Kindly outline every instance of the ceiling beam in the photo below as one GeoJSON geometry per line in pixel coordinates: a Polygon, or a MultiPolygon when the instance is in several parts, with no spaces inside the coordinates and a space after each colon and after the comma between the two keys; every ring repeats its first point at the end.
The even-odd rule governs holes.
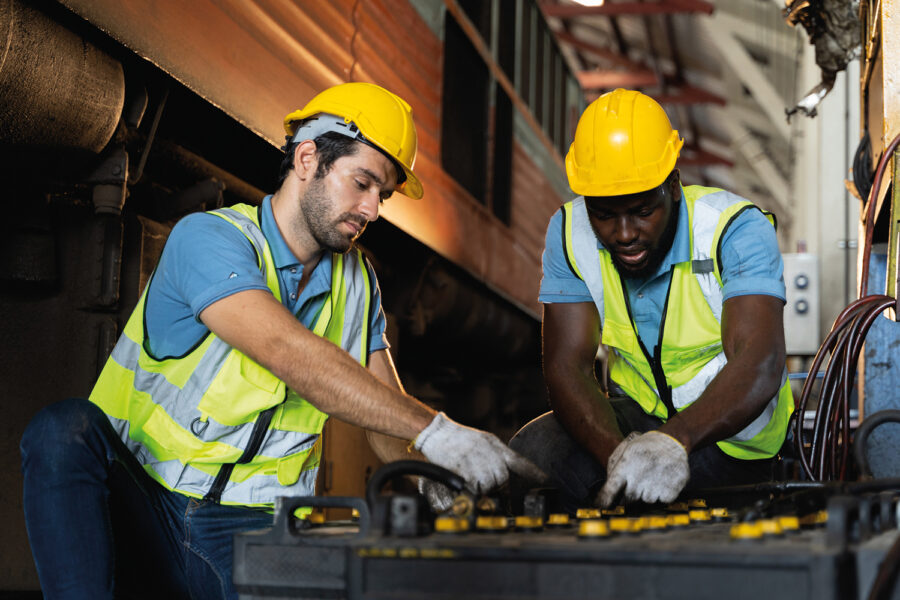
{"type": "Polygon", "coordinates": [[[556,31],[557,39],[561,42],[583,51],[588,52],[623,67],[631,69],[644,70],[645,66],[630,59],[615,51],[583,40],[570,33],[562,31],[556,31]]]}
{"type": "Polygon", "coordinates": [[[725,108],[722,114],[714,116],[730,135],[732,139],[732,146],[739,152],[756,173],[760,181],[769,191],[779,214],[792,214],[788,209],[791,205],[790,184],[780,173],[765,150],[748,130],[741,124],[736,116],[725,108]]]}
{"type": "Polygon", "coordinates": [[[678,161],[678,166],[709,166],[720,165],[730,168],[734,166],[734,162],[717,154],[698,147],[685,145],[678,161]]]}
{"type": "Polygon", "coordinates": [[[749,89],[762,110],[768,117],[785,142],[790,140],[790,128],[785,115],[785,103],[770,81],[727,25],[715,18],[699,18],[694,20],[713,42],[725,62],[745,87],[749,89]]]}
{"type": "Polygon", "coordinates": [[[726,105],[726,100],[722,97],[697,87],[686,84],[678,86],[669,86],[669,93],[656,95],[653,96],[656,101],[661,104],[679,104],[683,105],[702,104],[714,104],[722,106],[726,105]]]}
{"type": "MultiPolygon", "coordinates": [[[[764,42],[766,50],[773,53],[784,52],[789,56],[794,57],[796,53],[799,32],[796,28],[785,27],[781,29],[774,30],[758,23],[753,23],[719,10],[715,17],[716,20],[735,34],[739,38],[750,44],[759,46],[764,42]]],[[[806,43],[802,39],[800,43],[806,43]]]]}
{"type": "Polygon", "coordinates": [[[576,74],[583,90],[599,90],[621,88],[631,89],[658,85],[658,79],[655,73],[649,70],[635,71],[583,71],[576,74]]]}
{"type": "Polygon", "coordinates": [[[573,18],[592,16],[642,15],[659,14],[697,13],[712,14],[714,10],[714,5],[704,0],[664,0],[656,2],[636,2],[632,1],[614,2],[608,2],[600,6],[592,7],[573,5],[552,4],[544,2],[540,5],[546,17],[573,18]]]}

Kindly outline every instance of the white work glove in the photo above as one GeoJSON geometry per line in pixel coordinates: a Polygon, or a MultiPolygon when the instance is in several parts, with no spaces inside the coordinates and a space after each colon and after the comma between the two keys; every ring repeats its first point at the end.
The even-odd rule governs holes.
{"type": "Polygon", "coordinates": [[[441,412],[436,415],[430,424],[421,431],[414,443],[414,447],[422,452],[429,461],[452,471],[464,479],[469,490],[475,493],[485,493],[505,483],[508,479],[511,470],[533,481],[545,481],[546,477],[538,467],[509,448],[495,436],[489,433],[458,424],[441,412]]]}
{"type": "Polygon", "coordinates": [[[642,434],[631,434],[617,446],[611,455],[607,467],[607,480],[597,497],[601,507],[608,507],[624,487],[625,500],[641,500],[648,503],[660,502],[667,503],[675,499],[689,480],[690,474],[688,455],[683,445],[674,438],[660,431],[652,431],[642,434]]]}
{"type": "Polygon", "coordinates": [[[436,513],[440,513],[449,509],[454,502],[455,496],[451,490],[445,485],[434,481],[425,477],[419,477],[417,485],[419,493],[426,498],[430,506],[436,513]]]}

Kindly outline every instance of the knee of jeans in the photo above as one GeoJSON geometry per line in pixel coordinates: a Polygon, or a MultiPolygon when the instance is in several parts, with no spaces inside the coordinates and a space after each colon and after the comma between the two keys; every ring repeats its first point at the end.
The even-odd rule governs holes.
{"type": "Polygon", "coordinates": [[[73,444],[82,444],[88,431],[94,426],[98,418],[106,418],[101,410],[88,400],[71,398],[50,405],[38,412],[25,429],[21,440],[20,449],[24,460],[31,456],[41,456],[50,457],[56,455],[62,458],[67,454],[73,444]]]}

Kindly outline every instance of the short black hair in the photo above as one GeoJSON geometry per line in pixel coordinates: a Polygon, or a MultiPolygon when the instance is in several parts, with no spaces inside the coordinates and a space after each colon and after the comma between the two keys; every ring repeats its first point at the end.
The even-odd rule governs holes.
{"type": "MultiPolygon", "coordinates": [[[[318,165],[315,178],[319,179],[325,176],[330,170],[334,162],[342,157],[355,154],[358,150],[357,141],[338,133],[328,132],[314,138],[317,149],[318,165]]],[[[280,166],[277,184],[279,189],[289,173],[293,168],[294,156],[297,146],[305,140],[292,142],[288,140],[285,150],[285,155],[280,166]]]]}

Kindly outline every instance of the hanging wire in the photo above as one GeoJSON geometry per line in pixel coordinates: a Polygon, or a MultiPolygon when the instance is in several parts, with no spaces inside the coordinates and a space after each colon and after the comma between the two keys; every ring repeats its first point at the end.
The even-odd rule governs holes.
{"type": "Polygon", "coordinates": [[[859,297],[841,312],[813,360],[793,418],[794,438],[801,467],[808,478],[814,481],[843,480],[848,476],[850,444],[850,399],[854,386],[857,364],[867,333],[877,318],[887,309],[897,309],[897,299],[882,294],[864,295],[868,288],[868,267],[873,236],[875,215],[874,207],[880,190],[883,174],[900,141],[900,134],[889,145],[879,160],[873,184],[868,197],[865,221],[865,242],[860,280],[859,297]],[[829,353],[830,357],[818,394],[818,401],[809,445],[804,437],[804,416],[808,407],[816,375],[829,353]]]}

